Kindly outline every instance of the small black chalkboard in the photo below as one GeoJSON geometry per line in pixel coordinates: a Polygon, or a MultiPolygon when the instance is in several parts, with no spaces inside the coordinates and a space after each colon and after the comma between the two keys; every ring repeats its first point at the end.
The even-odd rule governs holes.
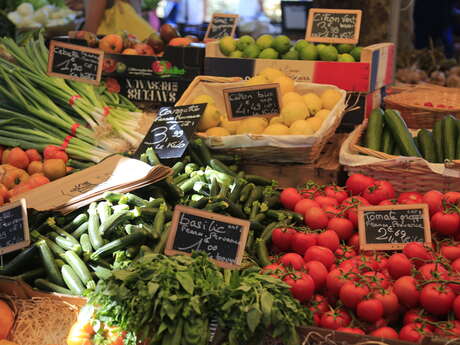
{"type": "Polygon", "coordinates": [[[274,84],[256,85],[252,86],[224,89],[224,99],[228,116],[230,120],[238,120],[249,117],[258,116],[266,117],[279,116],[280,112],[280,107],[279,84],[275,83],[274,84]]]}
{"type": "Polygon", "coordinates": [[[49,50],[48,67],[48,75],[84,82],[96,85],[100,83],[103,64],[104,51],[97,49],[55,41],[51,41],[49,50]]]}
{"type": "Polygon", "coordinates": [[[217,40],[222,38],[226,36],[234,36],[239,15],[215,13],[212,18],[208,26],[206,34],[204,38],[204,42],[212,40],[217,40]]]}
{"type": "Polygon", "coordinates": [[[22,199],[0,208],[0,255],[26,247],[30,245],[30,238],[27,217],[27,210],[25,200],[22,199]]]}
{"type": "Polygon", "coordinates": [[[237,268],[241,263],[247,238],[250,223],[244,220],[213,213],[180,205],[175,208],[173,216],[172,224],[165,251],[166,255],[184,254],[189,255],[194,251],[205,251],[212,260],[218,265],[225,268],[237,268]]]}
{"type": "Polygon", "coordinates": [[[357,10],[326,9],[310,8],[307,24],[306,40],[311,42],[334,43],[341,43],[358,44],[361,22],[362,10],[357,10]]]}
{"type": "Polygon", "coordinates": [[[139,157],[148,147],[152,147],[160,159],[166,159],[181,158],[185,151],[189,143],[189,139],[194,132],[206,107],[205,103],[201,104],[196,104],[174,107],[166,107],[160,108],[156,118],[143,141],[134,156],[139,157]]]}
{"type": "Polygon", "coordinates": [[[412,242],[419,242],[427,244],[431,244],[431,237],[428,207],[426,204],[415,204],[413,205],[371,206],[358,208],[358,219],[360,242],[360,249],[365,250],[398,250],[403,248],[405,244],[412,242]]]}

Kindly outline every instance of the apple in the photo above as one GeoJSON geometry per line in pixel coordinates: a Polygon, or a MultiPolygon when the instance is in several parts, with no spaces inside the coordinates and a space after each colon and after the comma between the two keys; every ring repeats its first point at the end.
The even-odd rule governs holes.
{"type": "Polygon", "coordinates": [[[121,36],[119,35],[113,34],[109,34],[102,38],[99,42],[99,48],[101,49],[106,53],[117,54],[121,52],[123,48],[123,41],[121,36]]]}
{"type": "Polygon", "coordinates": [[[139,43],[135,45],[134,48],[140,56],[141,55],[154,55],[154,51],[152,47],[145,43],[139,43]]]}

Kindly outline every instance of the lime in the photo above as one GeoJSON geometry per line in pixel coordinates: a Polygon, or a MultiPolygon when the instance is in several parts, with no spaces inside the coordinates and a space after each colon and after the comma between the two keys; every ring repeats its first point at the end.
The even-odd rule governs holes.
{"type": "Polygon", "coordinates": [[[330,45],[329,45],[319,50],[319,55],[321,60],[326,61],[336,61],[338,56],[338,54],[337,50],[334,46],[330,45]]]}
{"type": "Polygon", "coordinates": [[[272,47],[281,54],[288,52],[291,47],[291,43],[290,38],[284,35],[278,35],[280,36],[276,36],[274,40],[273,39],[272,47]]]}
{"type": "Polygon", "coordinates": [[[338,55],[337,61],[342,62],[355,62],[355,60],[352,55],[345,53],[338,55]]]}
{"type": "Polygon", "coordinates": [[[261,36],[256,40],[256,42],[257,46],[262,50],[268,48],[269,48],[272,46],[274,39],[271,35],[266,34],[261,36]]]}
{"type": "Polygon", "coordinates": [[[272,82],[278,78],[284,76],[285,76],[283,72],[277,69],[270,67],[266,67],[268,68],[264,68],[259,74],[259,76],[265,77],[268,81],[272,82]]]}
{"type": "Polygon", "coordinates": [[[281,111],[281,116],[285,124],[290,126],[292,124],[296,121],[299,120],[303,120],[310,115],[307,106],[302,102],[293,102],[284,106],[281,111]]]}
{"type": "Polygon", "coordinates": [[[212,127],[206,130],[206,134],[209,136],[226,136],[230,135],[230,132],[226,129],[222,127],[212,127]]]}
{"type": "Polygon", "coordinates": [[[348,44],[338,44],[337,47],[337,49],[340,54],[349,53],[351,52],[354,47],[354,45],[348,44]]]}
{"type": "Polygon", "coordinates": [[[289,129],[286,125],[279,123],[273,123],[266,127],[263,133],[263,134],[270,135],[285,135],[289,134],[289,129]]]}
{"type": "Polygon", "coordinates": [[[227,36],[226,36],[219,40],[219,47],[221,51],[224,55],[229,56],[230,53],[236,50],[236,42],[233,37],[227,36]]]}
{"type": "Polygon", "coordinates": [[[236,44],[237,45],[237,49],[242,51],[248,46],[252,44],[255,44],[255,42],[254,38],[248,35],[245,35],[240,37],[236,44]]]}
{"type": "Polygon", "coordinates": [[[316,47],[318,51],[318,52],[324,48],[328,47],[327,46],[327,45],[320,43],[321,44],[317,44],[316,47]]]}
{"type": "Polygon", "coordinates": [[[359,62],[361,59],[361,52],[363,48],[361,47],[356,47],[349,53],[353,56],[354,60],[359,62]]]}
{"type": "Polygon", "coordinates": [[[251,44],[244,49],[243,53],[243,57],[250,58],[257,58],[260,53],[260,51],[259,47],[255,44],[251,44]]]}
{"type": "Polygon", "coordinates": [[[232,52],[229,55],[229,57],[234,58],[243,58],[243,52],[239,50],[236,50],[232,52]]]}
{"type": "Polygon", "coordinates": [[[318,51],[316,47],[314,45],[310,44],[301,49],[300,52],[300,59],[305,60],[316,60],[318,57],[318,51]]]}
{"type": "Polygon", "coordinates": [[[298,51],[294,49],[290,49],[288,52],[282,55],[282,59],[293,60],[298,60],[299,58],[299,53],[298,51]]]}
{"type": "Polygon", "coordinates": [[[258,57],[261,59],[278,59],[279,54],[275,49],[271,48],[267,48],[263,50],[262,51],[258,57]]]}
{"type": "Polygon", "coordinates": [[[295,45],[294,47],[297,51],[301,52],[299,51],[306,46],[311,45],[311,43],[310,43],[305,40],[298,40],[295,45]]]}

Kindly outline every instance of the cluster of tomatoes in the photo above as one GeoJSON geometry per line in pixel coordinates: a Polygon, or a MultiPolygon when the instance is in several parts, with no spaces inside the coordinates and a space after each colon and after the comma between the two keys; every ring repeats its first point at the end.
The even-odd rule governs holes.
{"type": "Polygon", "coordinates": [[[379,181],[360,174],[356,174],[349,177],[344,188],[333,186],[320,187],[312,184],[301,190],[286,188],[280,196],[284,207],[304,215],[305,227],[297,228],[287,226],[273,229],[271,241],[272,264],[265,266],[262,272],[275,276],[290,285],[293,296],[311,310],[314,324],[325,328],[352,333],[367,334],[383,338],[399,339],[419,343],[425,336],[437,336],[445,338],[460,338],[460,244],[456,240],[460,226],[460,218],[456,205],[460,198],[460,192],[442,193],[433,190],[424,194],[415,193],[403,193],[396,195],[393,187],[388,181],[379,181]],[[433,244],[430,248],[421,243],[407,243],[401,253],[360,251],[357,227],[357,210],[360,205],[423,204],[428,204],[433,232],[433,244]]]}

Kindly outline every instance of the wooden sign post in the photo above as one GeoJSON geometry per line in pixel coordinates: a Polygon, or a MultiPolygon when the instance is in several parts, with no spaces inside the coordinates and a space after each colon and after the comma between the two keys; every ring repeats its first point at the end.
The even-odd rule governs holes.
{"type": "Polygon", "coordinates": [[[233,14],[228,14],[214,13],[211,20],[209,24],[204,38],[204,42],[221,39],[226,36],[234,37],[235,32],[238,21],[239,15],[233,14]]]}
{"type": "Polygon", "coordinates": [[[166,255],[184,254],[189,255],[194,251],[205,251],[212,260],[218,265],[225,268],[238,268],[242,261],[249,229],[250,222],[240,219],[221,215],[189,207],[178,205],[175,209],[173,216],[171,228],[165,251],[166,255]]]}
{"type": "Polygon", "coordinates": [[[48,67],[48,75],[84,82],[95,85],[100,84],[103,64],[104,52],[99,49],[91,48],[55,41],[51,41],[49,50],[48,67]]]}
{"type": "Polygon", "coordinates": [[[258,85],[243,87],[224,89],[223,91],[225,104],[229,120],[240,120],[244,118],[257,116],[262,117],[272,117],[280,115],[280,86],[277,82],[272,84],[258,85]]]}
{"type": "Polygon", "coordinates": [[[5,206],[0,208],[0,255],[2,255],[26,247],[30,245],[30,237],[28,223],[26,201],[22,199],[15,202],[10,203],[5,206]]]}
{"type": "Polygon", "coordinates": [[[362,11],[360,10],[353,10],[325,9],[311,8],[309,12],[307,23],[306,37],[305,39],[310,42],[329,43],[340,43],[357,44],[359,39],[362,11]]]}
{"type": "Polygon", "coordinates": [[[424,204],[415,204],[411,205],[369,206],[358,208],[358,219],[360,246],[360,250],[402,250],[406,243],[415,242],[419,242],[427,245],[431,245],[430,219],[429,214],[428,205],[424,204]]]}

